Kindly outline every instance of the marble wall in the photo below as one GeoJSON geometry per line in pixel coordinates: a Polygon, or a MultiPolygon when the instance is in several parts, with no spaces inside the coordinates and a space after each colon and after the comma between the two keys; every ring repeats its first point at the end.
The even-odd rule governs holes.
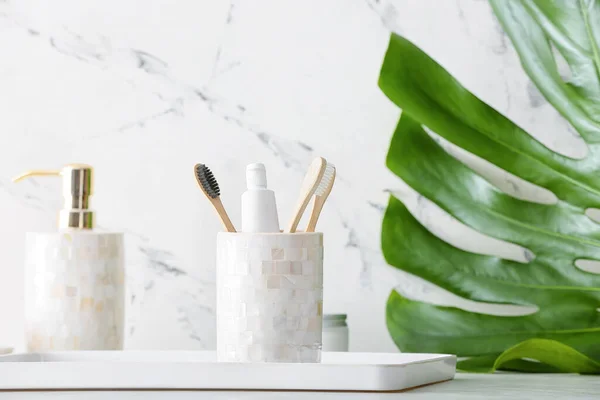
{"type": "MultiPolygon", "coordinates": [[[[386,265],[380,250],[380,225],[389,190],[399,192],[417,213],[429,207],[384,167],[385,153],[400,112],[377,88],[378,73],[391,29],[414,41],[455,75],[465,86],[553,148],[566,152],[577,151],[578,143],[551,106],[547,104],[522,71],[512,45],[495,20],[488,2],[481,0],[253,0],[89,0],[0,0],[0,241],[4,260],[0,266],[0,344],[22,348],[24,232],[54,230],[56,212],[61,204],[58,179],[42,178],[12,185],[11,177],[29,168],[57,168],[69,162],[91,163],[96,169],[96,194],[92,200],[101,229],[126,232],[128,295],[126,347],[134,349],[211,349],[215,347],[215,245],[219,222],[194,182],[191,166],[200,161],[210,166],[221,184],[223,201],[235,222],[240,223],[240,196],[244,188],[244,165],[258,161],[266,163],[270,185],[276,192],[282,222],[288,219],[305,169],[312,158],[320,154],[337,165],[338,180],[318,226],[325,234],[324,312],[347,312],[352,350],[388,351],[395,349],[385,327],[385,301],[394,287],[414,297],[471,307],[463,302],[386,265]]],[[[441,236],[461,234],[462,230],[430,206],[434,213],[427,223],[437,226],[441,236]]],[[[502,246],[476,235],[480,247],[489,242],[492,253],[502,246]]]]}

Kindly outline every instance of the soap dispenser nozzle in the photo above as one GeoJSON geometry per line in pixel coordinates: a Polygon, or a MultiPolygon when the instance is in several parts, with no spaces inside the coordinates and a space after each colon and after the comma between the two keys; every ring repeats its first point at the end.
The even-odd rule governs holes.
{"type": "Polygon", "coordinates": [[[63,182],[63,192],[64,204],[63,208],[59,213],[58,228],[92,229],[94,226],[94,213],[89,209],[90,203],[90,197],[93,193],[92,188],[92,167],[84,164],[69,164],[59,170],[34,170],[28,171],[14,178],[12,182],[18,182],[28,177],[35,176],[62,176],[63,182]]]}

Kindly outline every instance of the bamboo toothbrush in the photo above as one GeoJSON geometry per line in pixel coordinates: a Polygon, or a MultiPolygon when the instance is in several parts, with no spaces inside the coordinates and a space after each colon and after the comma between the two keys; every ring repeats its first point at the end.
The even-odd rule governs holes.
{"type": "Polygon", "coordinates": [[[227,232],[237,232],[229,217],[220,199],[220,190],[217,182],[213,174],[208,167],[203,164],[196,164],[194,167],[194,174],[198,184],[208,199],[212,204],[217,212],[227,232]]]}
{"type": "Polygon", "coordinates": [[[325,159],[321,157],[317,157],[311,164],[306,174],[301,187],[300,196],[294,212],[293,217],[288,225],[287,232],[292,233],[296,232],[297,227],[308,204],[324,175],[327,163],[325,159]]]}
{"type": "Polygon", "coordinates": [[[331,163],[327,162],[324,174],[314,194],[313,207],[307,227],[305,231],[308,232],[314,232],[322,209],[332,189],[335,180],[336,174],[335,166],[331,163]]]}

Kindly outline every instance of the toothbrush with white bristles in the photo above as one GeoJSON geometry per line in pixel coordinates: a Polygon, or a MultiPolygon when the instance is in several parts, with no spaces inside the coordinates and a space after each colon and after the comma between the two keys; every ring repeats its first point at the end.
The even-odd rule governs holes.
{"type": "Polygon", "coordinates": [[[310,217],[306,230],[306,232],[314,232],[322,209],[332,189],[335,180],[336,174],[335,166],[331,163],[327,162],[325,171],[317,188],[315,191],[312,211],[310,217]]]}
{"type": "Polygon", "coordinates": [[[296,232],[297,227],[307,206],[319,185],[325,172],[327,163],[325,159],[321,157],[317,157],[310,165],[302,183],[299,199],[293,214],[293,216],[288,225],[286,232],[292,233],[296,232]]]}

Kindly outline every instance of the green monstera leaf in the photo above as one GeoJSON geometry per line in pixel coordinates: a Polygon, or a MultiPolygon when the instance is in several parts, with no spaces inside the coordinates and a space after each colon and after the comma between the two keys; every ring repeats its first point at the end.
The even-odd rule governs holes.
{"type": "Polygon", "coordinates": [[[387,302],[387,325],[392,338],[402,351],[451,353],[470,358],[458,364],[463,370],[490,371],[500,368],[519,371],[600,373],[600,275],[580,269],[574,264],[579,259],[600,260],[600,225],[586,215],[587,208],[600,208],[600,6],[594,1],[537,0],[492,0],[491,6],[518,52],[525,70],[541,92],[585,140],[588,150],[586,158],[574,159],[558,154],[543,145],[518,126],[469,92],[443,68],[417,47],[402,37],[392,34],[380,74],[379,88],[403,110],[387,155],[387,167],[414,189],[463,223],[487,235],[523,247],[526,263],[463,251],[439,239],[417,221],[402,202],[392,195],[383,220],[382,245],[384,256],[390,265],[425,279],[459,296],[473,301],[534,307],[536,311],[522,316],[498,316],[478,313],[416,301],[393,291],[387,302]],[[553,192],[558,200],[553,204],[540,204],[519,199],[503,192],[469,167],[447,153],[424,127],[446,140],[529,182],[553,192]],[[557,50],[569,66],[571,77],[561,77],[556,55],[557,50]]]}

